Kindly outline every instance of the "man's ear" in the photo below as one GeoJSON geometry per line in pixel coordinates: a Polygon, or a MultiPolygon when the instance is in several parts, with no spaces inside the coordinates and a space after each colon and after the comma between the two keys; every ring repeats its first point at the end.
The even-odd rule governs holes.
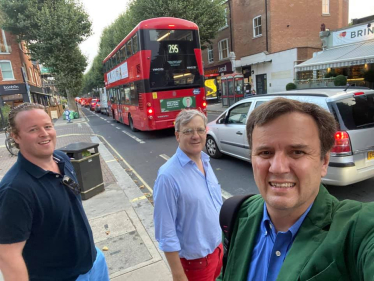
{"type": "Polygon", "coordinates": [[[330,151],[328,151],[325,155],[323,159],[322,158],[322,162],[321,177],[322,177],[326,176],[329,162],[330,158],[330,151]]]}
{"type": "Polygon", "coordinates": [[[177,142],[179,143],[180,139],[180,133],[177,131],[175,131],[175,134],[177,142]]]}

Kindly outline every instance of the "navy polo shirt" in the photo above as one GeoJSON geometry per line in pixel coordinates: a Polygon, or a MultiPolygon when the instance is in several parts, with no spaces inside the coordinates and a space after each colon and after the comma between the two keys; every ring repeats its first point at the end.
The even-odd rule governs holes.
{"type": "Polygon", "coordinates": [[[55,151],[53,157],[60,170],[60,174],[44,170],[30,162],[19,153],[17,161],[4,177],[0,183],[0,244],[8,244],[26,241],[23,254],[31,281],[42,280],[76,280],[79,275],[86,273],[91,269],[96,256],[96,250],[94,244],[92,232],[82,205],[80,196],[76,194],[62,183],[62,178],[65,174],[77,182],[73,167],[68,157],[62,151],[55,151]]]}

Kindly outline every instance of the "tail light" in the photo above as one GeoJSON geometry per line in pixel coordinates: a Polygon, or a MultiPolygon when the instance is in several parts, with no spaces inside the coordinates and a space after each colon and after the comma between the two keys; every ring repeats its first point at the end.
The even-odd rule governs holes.
{"type": "Polygon", "coordinates": [[[151,108],[151,103],[148,102],[147,105],[148,109],[147,107],[147,111],[148,119],[152,120],[153,118],[154,111],[152,107],[151,108]]]}
{"type": "Polygon", "coordinates": [[[347,155],[351,155],[352,154],[351,145],[350,139],[348,133],[344,131],[337,131],[335,134],[334,139],[335,137],[335,143],[331,151],[331,154],[334,156],[347,155]]]}

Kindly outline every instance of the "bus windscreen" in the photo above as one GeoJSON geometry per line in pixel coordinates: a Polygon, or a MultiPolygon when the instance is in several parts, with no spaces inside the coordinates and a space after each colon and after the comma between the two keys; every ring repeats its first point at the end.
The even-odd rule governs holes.
{"type": "Polygon", "coordinates": [[[146,49],[151,51],[152,56],[150,68],[150,88],[153,90],[187,87],[199,87],[202,83],[202,77],[199,73],[194,49],[200,48],[198,36],[198,32],[193,30],[145,30],[144,38],[145,48],[146,49]]]}

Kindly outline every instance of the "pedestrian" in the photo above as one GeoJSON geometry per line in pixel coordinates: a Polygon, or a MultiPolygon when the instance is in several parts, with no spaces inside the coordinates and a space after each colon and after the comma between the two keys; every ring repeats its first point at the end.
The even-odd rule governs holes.
{"type": "Polygon", "coordinates": [[[65,112],[64,113],[66,117],[66,120],[68,120],[67,124],[68,123],[72,123],[70,116],[70,112],[68,107],[66,105],[65,110],[65,112]]]}
{"type": "Polygon", "coordinates": [[[207,119],[204,114],[196,110],[182,110],[178,115],[175,122],[175,133],[179,146],[175,154],[159,169],[154,188],[154,221],[156,238],[159,243],[159,248],[164,251],[172,272],[173,280],[208,281],[215,280],[220,273],[222,262],[221,230],[219,224],[219,213],[222,203],[221,188],[210,164],[208,155],[202,151],[206,141],[206,129],[207,119]]]}
{"type": "Polygon", "coordinates": [[[256,90],[254,88],[252,91],[252,95],[256,95],[256,90]]]}
{"type": "Polygon", "coordinates": [[[65,281],[98,281],[109,280],[107,266],[102,252],[95,247],[92,232],[81,202],[77,180],[73,167],[68,157],[60,151],[55,150],[56,142],[56,132],[49,116],[46,112],[44,106],[38,104],[24,103],[12,110],[9,115],[9,120],[12,136],[19,151],[17,161],[6,174],[0,183],[0,269],[6,281],[11,280],[21,281],[25,280],[36,281],[44,280],[65,281]]]}
{"type": "Polygon", "coordinates": [[[373,280],[374,272],[374,204],[348,200],[340,201],[331,195],[321,183],[321,178],[327,174],[331,150],[335,143],[336,121],[330,113],[317,105],[283,98],[278,98],[261,105],[249,116],[246,127],[254,178],[260,194],[251,197],[242,204],[236,219],[236,225],[232,233],[227,266],[222,280],[254,280],[259,281],[292,280],[373,280]]]}

